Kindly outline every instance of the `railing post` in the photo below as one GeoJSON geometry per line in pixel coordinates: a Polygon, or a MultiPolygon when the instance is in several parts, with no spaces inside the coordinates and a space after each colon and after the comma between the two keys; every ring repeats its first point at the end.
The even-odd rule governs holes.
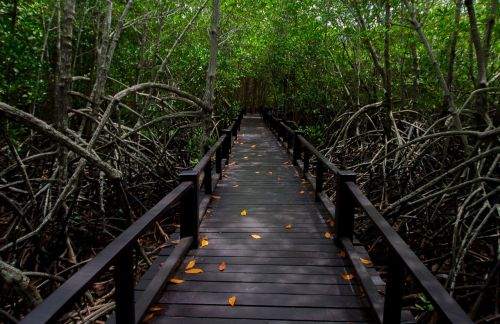
{"type": "Polygon", "coordinates": [[[204,168],[204,180],[205,190],[205,194],[212,194],[212,163],[211,158],[210,156],[204,168]]]}
{"type": "Polygon", "coordinates": [[[337,179],[336,188],[335,222],[335,241],[338,246],[341,246],[340,239],[343,237],[347,238],[352,241],[353,237],[354,221],[354,206],[355,208],[354,200],[346,185],[347,182],[351,182],[356,183],[356,173],[348,170],[341,171],[336,175],[337,179]]]}
{"type": "Polygon", "coordinates": [[[229,157],[231,149],[232,138],[232,134],[230,129],[224,129],[223,132],[226,136],[225,142],[224,145],[224,156],[226,159],[226,165],[230,164],[229,163],[229,157]]]}
{"type": "Polygon", "coordinates": [[[198,232],[198,227],[199,223],[198,216],[199,212],[198,199],[198,174],[193,171],[190,170],[181,172],[180,177],[180,182],[189,182],[193,185],[185,194],[182,199],[181,204],[180,227],[180,237],[182,238],[192,236],[193,240],[191,248],[197,248],[199,243],[198,232]]]}
{"type": "Polygon", "coordinates": [[[319,194],[323,191],[324,173],[324,167],[321,161],[318,159],[316,171],[316,184],[315,199],[318,203],[320,201],[320,197],[319,194]]]}
{"type": "Polygon", "coordinates": [[[293,158],[292,160],[294,165],[298,165],[297,161],[301,158],[302,148],[302,147],[301,143],[299,139],[299,135],[303,135],[303,132],[301,131],[296,131],[298,130],[294,131],[293,150],[293,158]]]}
{"type": "Polygon", "coordinates": [[[303,177],[305,178],[308,171],[309,171],[310,159],[310,153],[308,149],[306,149],[305,151],[304,149],[303,167],[303,177]]]}
{"type": "Polygon", "coordinates": [[[115,309],[116,323],[134,323],[135,319],[134,285],[134,278],[133,271],[134,265],[133,252],[133,248],[129,247],[117,258],[114,270],[115,292],[115,297],[116,307],[115,309]]]}
{"type": "Polygon", "coordinates": [[[404,283],[405,269],[403,263],[395,251],[391,247],[388,258],[387,280],[385,292],[385,297],[383,317],[383,324],[400,323],[401,319],[401,315],[402,299],[404,291],[404,283]]]}
{"type": "Polygon", "coordinates": [[[232,130],[232,134],[235,138],[236,140],[237,138],[237,134],[239,126],[238,127],[239,117],[237,117],[233,119],[234,123],[234,126],[232,130]]]}
{"type": "Polygon", "coordinates": [[[220,174],[219,175],[219,180],[223,179],[222,178],[222,148],[223,147],[219,146],[216,151],[216,173],[220,174]]]}
{"type": "Polygon", "coordinates": [[[282,127],[281,123],[282,121],[282,119],[278,118],[276,118],[276,130],[278,138],[281,142],[282,137],[284,139],[282,127]]]}

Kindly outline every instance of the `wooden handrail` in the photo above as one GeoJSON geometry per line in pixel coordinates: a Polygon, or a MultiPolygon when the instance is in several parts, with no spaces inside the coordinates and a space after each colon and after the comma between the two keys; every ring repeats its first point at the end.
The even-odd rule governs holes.
{"type": "MultiPolygon", "coordinates": [[[[66,281],[37,307],[24,318],[21,322],[26,324],[31,323],[35,324],[55,322],[77,298],[81,296],[86,289],[104,272],[112,265],[119,266],[123,259],[132,252],[132,247],[140,236],[144,232],[170,210],[182,197],[187,192],[194,189],[190,183],[183,182],[173,190],[122,233],[99,253],[88,263],[66,281]]],[[[117,312],[117,321],[120,322],[119,314],[117,312]]],[[[120,269],[126,271],[126,269],[120,269]]]]}
{"type": "Polygon", "coordinates": [[[28,324],[51,323],[57,321],[78,298],[111,266],[114,266],[115,294],[116,307],[115,314],[116,323],[139,323],[145,311],[146,300],[139,300],[139,304],[135,306],[134,297],[134,281],[133,277],[134,259],[134,246],[141,235],[176,206],[180,204],[181,208],[180,227],[181,244],[176,246],[169,261],[172,266],[170,271],[179,264],[188,247],[195,249],[198,245],[199,209],[198,189],[198,182],[201,172],[204,172],[205,193],[210,195],[212,188],[212,156],[216,154],[216,173],[219,173],[219,180],[222,176],[222,160],[225,156],[227,164],[232,143],[232,137],[237,135],[243,115],[243,111],[241,111],[230,126],[193,169],[180,173],[180,184],[143,215],[107,246],[88,263],[66,281],[23,319],[20,323],[28,324]],[[135,310],[138,306],[137,316],[135,310]]]}
{"type": "MultiPolygon", "coordinates": [[[[294,164],[300,168],[298,161],[302,160],[302,170],[304,178],[308,178],[309,160],[312,154],[317,158],[316,181],[314,185],[316,192],[316,197],[326,197],[322,195],[323,187],[324,167],[328,168],[335,176],[337,180],[336,190],[337,204],[334,209],[325,206],[335,220],[335,243],[346,251],[356,272],[371,304],[381,323],[400,323],[402,298],[406,269],[420,285],[442,319],[450,323],[461,323],[468,324],[472,322],[465,312],[449,294],[427,268],[362,192],[356,182],[356,173],[346,170],[341,170],[320,153],[301,133],[290,128],[281,120],[274,117],[265,110],[261,112],[264,120],[275,134],[284,141],[291,136],[294,136],[292,157],[293,155],[294,164]],[[376,291],[364,268],[355,262],[355,251],[352,244],[354,221],[354,209],[355,205],[359,206],[367,215],[382,235],[390,250],[390,255],[388,261],[388,276],[384,303],[383,307],[381,297],[376,291]]],[[[287,141],[288,149],[292,145],[287,141]]],[[[326,202],[321,199],[324,204],[332,202],[326,202]]]]}

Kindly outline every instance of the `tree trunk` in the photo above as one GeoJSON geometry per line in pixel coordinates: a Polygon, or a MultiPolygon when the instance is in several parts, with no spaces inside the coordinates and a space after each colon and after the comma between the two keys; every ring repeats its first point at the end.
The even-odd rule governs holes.
{"type": "MultiPolygon", "coordinates": [[[[447,76],[447,84],[449,89],[452,94],[453,92],[454,68],[456,57],[456,47],[459,28],[460,18],[461,14],[462,0],[456,0],[455,2],[456,6],[454,18],[454,28],[450,38],[449,58],[447,76]]],[[[442,111],[442,115],[446,115],[448,98],[445,95],[442,111]]]]}
{"type": "Polygon", "coordinates": [[[384,40],[384,68],[385,72],[384,85],[384,106],[385,110],[384,119],[384,129],[385,135],[387,139],[391,138],[391,125],[390,114],[392,110],[392,76],[391,72],[390,49],[390,34],[389,34],[391,22],[391,9],[390,0],[385,0],[385,19],[384,23],[385,27],[384,40]]]}
{"type": "Polygon", "coordinates": [[[209,143],[212,124],[212,117],[214,109],[215,95],[216,75],[218,48],[218,31],[220,16],[220,0],[212,0],[212,11],[211,24],[209,32],[210,44],[210,56],[206,76],[206,87],[203,99],[206,107],[202,118],[204,133],[201,143],[201,151],[202,155],[209,143]]]}
{"type": "MultiPolygon", "coordinates": [[[[55,93],[55,119],[56,129],[65,134],[68,125],[68,110],[71,105],[71,98],[68,92],[71,90],[72,72],[71,74],[72,57],[73,25],[75,21],[75,6],[76,0],[66,0],[63,12],[63,19],[62,34],[60,34],[60,48],[58,57],[56,86],[55,93]]],[[[67,149],[63,145],[59,146],[58,158],[60,187],[64,187],[68,176],[67,155],[67,149]]]]}
{"type": "MultiPolygon", "coordinates": [[[[471,39],[475,49],[477,66],[477,80],[476,89],[482,89],[488,87],[487,72],[487,67],[489,55],[489,51],[491,44],[491,36],[494,24],[498,5],[498,1],[493,0],[491,6],[490,14],[486,23],[486,27],[484,37],[484,43],[482,43],[478,27],[474,5],[473,0],[465,0],[464,4],[467,10],[470,26],[471,39]]],[[[476,110],[483,116],[487,113],[488,109],[487,104],[487,92],[479,92],[476,101],[476,110]]]]}

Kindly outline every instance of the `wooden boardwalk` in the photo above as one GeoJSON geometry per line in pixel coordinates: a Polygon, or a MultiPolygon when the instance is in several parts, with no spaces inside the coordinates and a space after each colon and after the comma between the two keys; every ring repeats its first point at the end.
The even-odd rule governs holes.
{"type": "Polygon", "coordinates": [[[355,279],[349,280],[345,275],[355,273],[347,259],[342,256],[332,240],[325,237],[325,233],[333,231],[325,222],[327,213],[322,206],[314,201],[314,192],[309,183],[302,180],[282,147],[259,117],[250,115],[244,118],[238,139],[234,144],[230,163],[226,168],[223,179],[218,184],[212,200],[200,226],[200,235],[208,240],[208,245],[190,252],[174,277],[185,281],[179,284],[169,284],[156,304],[162,309],[149,323],[289,323],[303,323],[376,322],[376,318],[364,297],[360,296],[361,289],[355,279]],[[197,264],[193,267],[204,271],[198,274],[184,273],[187,263],[194,259],[197,264]],[[233,296],[237,299],[234,306],[229,306],[228,299],[233,296]],[[224,272],[218,269],[220,262],[225,262],[226,266],[224,272]],[[241,216],[244,209],[247,216],[241,216]]]}

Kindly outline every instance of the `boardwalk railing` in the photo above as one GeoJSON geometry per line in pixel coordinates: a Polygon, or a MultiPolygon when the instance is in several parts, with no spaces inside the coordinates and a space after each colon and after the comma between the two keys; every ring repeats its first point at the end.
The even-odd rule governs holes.
{"type": "Polygon", "coordinates": [[[178,266],[190,248],[196,248],[198,244],[198,237],[199,215],[203,212],[214,186],[212,171],[212,158],[215,153],[215,182],[222,177],[222,162],[228,163],[232,142],[232,137],[237,135],[243,115],[242,111],[233,121],[229,128],[223,130],[223,134],[192,170],[181,172],[180,177],[180,184],[107,246],[80,270],[71,277],[22,320],[21,323],[31,323],[35,324],[56,322],[69,308],[102,274],[114,266],[115,300],[116,304],[114,320],[118,323],[139,323],[150,304],[166,283],[167,279],[178,266]],[[141,235],[169,212],[180,205],[180,242],[175,248],[160,269],[161,275],[151,282],[138,300],[134,302],[134,250],[141,235]],[[200,185],[203,185],[205,199],[200,199],[200,185]]]}
{"type": "Polygon", "coordinates": [[[317,201],[321,201],[335,221],[335,243],[346,251],[369,301],[382,324],[400,323],[406,271],[412,275],[439,314],[441,319],[450,323],[473,323],[464,311],[448,293],[404,241],[378,211],[362,192],[356,182],[356,174],[351,171],[341,170],[320,153],[314,146],[305,139],[302,132],[292,129],[282,120],[274,117],[266,110],[262,110],[263,119],[278,138],[287,148],[292,155],[293,163],[302,171],[304,178],[308,179],[315,190],[317,201]],[[360,207],[378,229],[389,249],[387,280],[385,292],[385,301],[379,293],[366,269],[362,264],[353,245],[354,214],[356,206],[360,207]],[[336,179],[336,204],[334,207],[323,189],[325,172],[333,173],[336,179]],[[310,160],[312,156],[316,157],[315,177],[309,174],[310,167],[310,160]]]}

